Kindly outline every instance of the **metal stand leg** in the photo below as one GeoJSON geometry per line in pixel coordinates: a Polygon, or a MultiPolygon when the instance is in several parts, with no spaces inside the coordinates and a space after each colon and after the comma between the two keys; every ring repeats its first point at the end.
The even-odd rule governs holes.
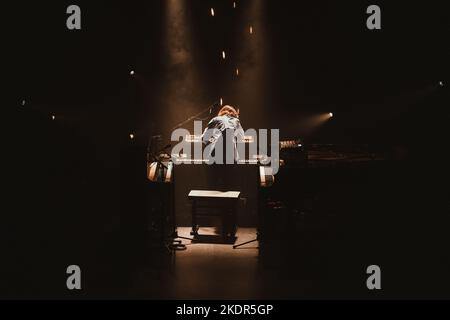
{"type": "Polygon", "coordinates": [[[196,202],[194,199],[191,210],[192,220],[192,229],[190,234],[194,236],[198,236],[198,230],[199,228],[197,223],[196,208],[196,202]]]}
{"type": "Polygon", "coordinates": [[[252,243],[258,241],[259,241],[259,237],[257,234],[257,237],[255,239],[248,241],[245,242],[237,245],[233,245],[233,249],[235,249],[247,244],[252,243]]]}
{"type": "Polygon", "coordinates": [[[263,219],[263,212],[262,212],[264,208],[265,193],[263,193],[263,189],[258,188],[258,201],[257,199],[258,207],[258,218],[257,235],[255,239],[239,244],[233,246],[233,250],[247,244],[252,243],[258,241],[261,243],[261,237],[260,232],[262,231],[263,219]],[[259,194],[262,193],[262,195],[259,194]]]}
{"type": "Polygon", "coordinates": [[[186,250],[186,245],[182,244],[182,239],[193,241],[194,239],[192,238],[180,236],[178,234],[177,229],[175,229],[171,238],[173,242],[169,243],[168,248],[172,250],[178,250],[178,251],[182,250],[186,250]]]}
{"type": "Polygon", "coordinates": [[[171,216],[173,223],[173,232],[171,236],[168,244],[167,247],[169,250],[173,250],[177,251],[186,250],[186,245],[183,244],[181,239],[189,240],[191,241],[194,239],[187,237],[179,236],[178,233],[175,221],[175,212],[173,211],[174,205],[174,187],[175,186],[171,185],[171,194],[170,192],[171,198],[171,216]]]}

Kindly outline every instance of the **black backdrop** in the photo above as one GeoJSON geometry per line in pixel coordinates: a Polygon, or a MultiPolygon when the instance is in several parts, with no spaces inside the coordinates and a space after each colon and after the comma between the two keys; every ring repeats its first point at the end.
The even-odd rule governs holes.
{"type": "MultiPolygon", "coordinates": [[[[5,255],[1,265],[7,275],[0,293],[2,297],[56,297],[64,295],[57,273],[75,260],[98,266],[98,257],[119,247],[127,251],[129,237],[114,233],[121,226],[120,197],[121,150],[130,144],[129,133],[134,132],[137,137],[132,143],[145,147],[148,135],[161,132],[167,137],[173,125],[213,102],[223,93],[218,80],[217,51],[223,40],[229,48],[235,40],[228,23],[234,19],[229,11],[215,29],[209,27],[207,13],[211,4],[194,0],[188,3],[196,41],[195,60],[205,79],[203,87],[193,94],[199,102],[198,109],[180,110],[173,119],[166,116],[175,112],[159,106],[168,98],[160,93],[170,79],[163,66],[167,55],[162,49],[164,18],[164,1],[128,2],[95,1],[78,2],[83,12],[83,30],[71,33],[65,26],[67,2],[15,2],[2,19],[7,25],[3,45],[6,81],[3,85],[6,99],[3,105],[5,177],[2,232],[5,255]],[[137,76],[130,79],[130,69],[136,70],[137,76]],[[56,115],[56,122],[49,119],[52,114],[56,115]]],[[[265,35],[270,47],[265,104],[242,107],[242,121],[245,127],[282,128],[282,135],[293,136],[297,131],[294,119],[305,113],[333,112],[337,116],[307,140],[311,142],[368,143],[403,146],[409,150],[410,161],[384,173],[365,195],[373,195],[357,209],[371,207],[376,201],[380,216],[359,216],[352,228],[356,239],[371,239],[370,234],[384,234],[385,228],[396,226],[382,243],[386,249],[399,238],[418,249],[407,253],[408,268],[392,258],[402,278],[417,276],[416,270],[424,269],[420,282],[431,287],[430,296],[446,292],[432,290],[433,281],[427,285],[427,277],[439,280],[441,272],[433,273],[435,263],[448,263],[448,256],[444,256],[448,221],[444,192],[447,179],[446,151],[448,86],[439,89],[438,81],[443,80],[447,85],[448,53],[446,46],[448,15],[443,2],[377,1],[382,8],[383,30],[372,33],[365,28],[365,9],[370,2],[319,1],[307,3],[296,1],[265,1],[265,35]],[[419,266],[411,267],[411,263],[418,260],[419,266]]],[[[364,199],[355,194],[348,195],[350,199],[364,199]]],[[[246,25],[244,16],[235,23],[246,25]]],[[[210,1],[218,8],[221,1],[210,1]]],[[[369,249],[378,246],[369,242],[369,249]]],[[[409,289],[419,291],[420,286],[409,289]]]]}

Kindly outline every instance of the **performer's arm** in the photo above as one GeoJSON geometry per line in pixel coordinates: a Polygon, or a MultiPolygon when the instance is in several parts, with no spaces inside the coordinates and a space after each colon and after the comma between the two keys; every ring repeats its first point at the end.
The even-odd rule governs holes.
{"type": "Polygon", "coordinates": [[[215,119],[213,119],[208,125],[205,130],[202,136],[202,142],[205,144],[218,142],[217,141],[221,136],[224,129],[225,131],[225,126],[223,122],[219,120],[215,119]]]}

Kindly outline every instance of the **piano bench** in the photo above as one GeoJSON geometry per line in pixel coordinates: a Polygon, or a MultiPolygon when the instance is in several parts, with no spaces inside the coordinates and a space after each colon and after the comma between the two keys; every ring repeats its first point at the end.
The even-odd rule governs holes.
{"type": "Polygon", "coordinates": [[[222,231],[222,236],[225,238],[230,238],[234,237],[237,229],[237,216],[238,202],[240,195],[240,191],[227,191],[227,192],[208,190],[191,190],[187,198],[192,201],[192,229],[191,234],[195,237],[199,236],[198,232],[199,228],[197,221],[199,216],[221,216],[223,222],[222,231]]]}

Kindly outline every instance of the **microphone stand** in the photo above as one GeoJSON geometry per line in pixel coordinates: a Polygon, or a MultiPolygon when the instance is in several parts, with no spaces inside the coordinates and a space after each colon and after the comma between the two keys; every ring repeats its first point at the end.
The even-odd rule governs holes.
{"type": "MultiPolygon", "coordinates": [[[[191,241],[195,239],[191,238],[185,237],[179,235],[177,230],[176,221],[176,215],[174,209],[174,194],[173,185],[170,186],[171,189],[169,193],[170,200],[172,203],[171,213],[170,213],[173,223],[173,231],[170,237],[169,243],[166,247],[170,250],[186,250],[186,245],[182,244],[182,239],[191,240],[191,241]]],[[[198,119],[202,115],[208,111],[211,114],[214,108],[221,104],[217,101],[211,105],[206,108],[200,112],[190,117],[173,127],[172,131],[182,127],[193,120],[198,119]]],[[[154,136],[150,138],[147,150],[148,162],[151,158],[151,160],[156,162],[164,168],[168,169],[166,165],[165,165],[151,152],[151,148],[152,140],[159,136],[154,136]]],[[[158,152],[165,151],[170,145],[170,144],[158,152]]]]}
{"type": "MultiPolygon", "coordinates": [[[[220,102],[218,100],[211,105],[206,108],[202,111],[194,115],[183,121],[174,127],[173,126],[172,131],[182,127],[183,126],[191,121],[199,118],[200,116],[208,111],[211,113],[209,114],[211,114],[214,108],[218,106],[220,106],[220,102]]],[[[202,120],[204,120],[203,118],[202,120]]]]}

